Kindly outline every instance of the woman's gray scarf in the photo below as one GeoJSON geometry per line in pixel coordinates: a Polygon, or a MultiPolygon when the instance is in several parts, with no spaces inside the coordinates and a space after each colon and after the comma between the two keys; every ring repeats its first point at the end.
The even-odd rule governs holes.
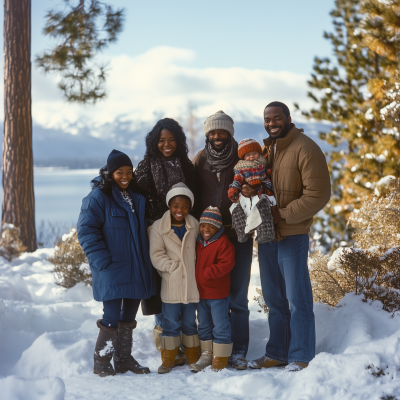
{"type": "Polygon", "coordinates": [[[151,171],[155,185],[156,190],[158,195],[165,198],[168,192],[172,186],[180,182],[185,183],[185,179],[180,160],[178,157],[172,157],[172,156],[168,158],[164,157],[151,157],[150,162],[151,171]]]}
{"type": "Polygon", "coordinates": [[[230,165],[231,165],[235,158],[237,154],[238,150],[238,145],[236,141],[231,136],[229,140],[225,146],[222,151],[218,152],[213,148],[209,140],[207,138],[205,148],[207,160],[211,167],[211,172],[217,173],[225,169],[230,165]]]}

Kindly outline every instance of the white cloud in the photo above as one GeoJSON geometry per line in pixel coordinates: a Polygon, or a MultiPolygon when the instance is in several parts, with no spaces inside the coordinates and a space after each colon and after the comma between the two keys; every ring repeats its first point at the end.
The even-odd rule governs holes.
{"type": "Polygon", "coordinates": [[[237,120],[261,120],[263,109],[268,102],[275,100],[283,101],[290,107],[297,101],[305,109],[311,105],[306,96],[308,76],[285,71],[277,72],[259,69],[229,68],[195,68],[190,66],[196,55],[190,50],[168,47],[156,47],[137,57],[122,55],[112,58],[109,64],[110,70],[107,82],[108,98],[94,106],[82,106],[75,104],[68,104],[61,98],[56,79],[50,76],[43,76],[36,68],[33,72],[33,119],[35,123],[50,128],[59,128],[67,131],[70,124],[80,123],[92,126],[94,131],[98,127],[119,118],[136,122],[153,120],[157,117],[169,116],[178,119],[184,116],[188,101],[191,100],[197,107],[196,114],[202,118],[222,109],[237,120]]]}

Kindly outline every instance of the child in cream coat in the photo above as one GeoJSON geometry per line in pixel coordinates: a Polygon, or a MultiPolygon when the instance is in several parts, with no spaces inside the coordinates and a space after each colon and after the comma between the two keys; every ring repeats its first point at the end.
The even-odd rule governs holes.
{"type": "Polygon", "coordinates": [[[199,295],[195,275],[196,251],[196,242],[199,230],[199,223],[195,218],[188,214],[194,203],[194,196],[188,187],[182,183],[178,183],[171,188],[166,197],[166,201],[169,209],[163,216],[152,225],[150,232],[150,257],[153,265],[158,271],[162,279],[161,293],[162,309],[164,320],[163,333],[161,337],[161,352],[162,364],[159,368],[158,373],[168,373],[175,365],[175,359],[180,343],[184,346],[189,365],[196,363],[199,358],[199,340],[196,322],[196,305],[199,301],[199,295]]]}

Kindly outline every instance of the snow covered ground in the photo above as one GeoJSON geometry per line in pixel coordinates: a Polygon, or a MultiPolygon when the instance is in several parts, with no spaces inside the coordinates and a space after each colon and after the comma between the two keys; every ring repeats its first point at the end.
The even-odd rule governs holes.
{"type": "MultiPolygon", "coordinates": [[[[67,291],[56,286],[49,271],[51,267],[46,258],[52,253],[52,249],[42,249],[30,254],[25,254],[10,264],[0,259],[0,398],[5,400],[118,399],[244,399],[350,399],[400,399],[400,315],[393,316],[382,310],[379,303],[363,303],[359,297],[349,293],[341,302],[339,308],[333,309],[321,304],[315,304],[317,331],[317,356],[304,371],[293,373],[278,369],[255,371],[238,371],[231,369],[216,373],[209,370],[193,375],[187,366],[177,368],[167,375],[157,375],[160,357],[153,344],[152,329],[154,325],[153,317],[138,316],[138,326],[134,333],[134,357],[151,369],[152,374],[141,376],[130,373],[113,377],[101,378],[93,374],[93,350],[98,331],[95,322],[101,316],[102,306],[92,299],[91,288],[80,285],[67,291]]],[[[248,360],[263,355],[269,333],[267,317],[258,311],[259,307],[253,299],[255,288],[260,286],[257,261],[254,259],[250,292],[251,323],[250,328],[251,339],[248,360]]]]}

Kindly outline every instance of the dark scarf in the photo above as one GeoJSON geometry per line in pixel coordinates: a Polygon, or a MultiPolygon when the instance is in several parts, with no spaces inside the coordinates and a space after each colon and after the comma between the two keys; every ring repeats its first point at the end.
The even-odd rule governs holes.
{"type": "Polygon", "coordinates": [[[214,149],[208,139],[206,140],[206,144],[205,148],[207,160],[211,167],[211,171],[215,173],[220,172],[228,167],[232,163],[236,156],[238,151],[238,145],[231,135],[229,140],[223,149],[219,152],[214,149]]]}
{"type": "Polygon", "coordinates": [[[201,233],[198,234],[197,241],[203,245],[205,247],[212,243],[216,241],[221,237],[224,232],[224,226],[222,226],[211,238],[209,241],[206,241],[202,235],[201,234],[201,233]]]}
{"type": "Polygon", "coordinates": [[[155,185],[157,193],[160,197],[166,197],[166,195],[172,186],[180,182],[185,183],[185,177],[181,165],[180,159],[177,157],[172,157],[172,156],[168,158],[164,157],[154,157],[150,159],[150,163],[151,171],[155,185]]]}

